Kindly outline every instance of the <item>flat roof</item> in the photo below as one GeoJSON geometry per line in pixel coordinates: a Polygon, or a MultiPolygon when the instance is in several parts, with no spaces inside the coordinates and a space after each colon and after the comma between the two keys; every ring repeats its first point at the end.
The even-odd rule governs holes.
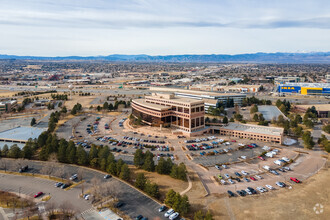
{"type": "Polygon", "coordinates": [[[162,95],[158,95],[154,96],[153,95],[149,96],[144,96],[147,98],[158,98],[163,100],[167,100],[174,101],[187,104],[196,103],[201,103],[202,101],[203,100],[198,100],[190,98],[183,97],[179,97],[175,96],[171,98],[168,98],[170,99],[160,96],[162,95]]]}
{"type": "Polygon", "coordinates": [[[271,127],[266,126],[262,126],[247,124],[229,123],[228,125],[223,127],[225,129],[241,131],[255,133],[269,135],[280,136],[282,135],[284,130],[283,128],[271,127]]]}
{"type": "Polygon", "coordinates": [[[281,84],[278,86],[297,86],[304,87],[319,88],[330,88],[330,83],[284,83],[286,84],[281,84]]]}
{"type": "Polygon", "coordinates": [[[39,136],[42,132],[46,131],[46,129],[34,127],[29,127],[21,126],[23,127],[18,127],[0,132],[0,140],[7,140],[18,141],[27,142],[30,138],[34,139],[39,137],[39,136]]]}
{"type": "Polygon", "coordinates": [[[164,110],[168,110],[172,108],[170,106],[166,106],[155,104],[149,103],[147,102],[143,99],[136,99],[132,101],[138,104],[152,109],[161,111],[164,110]]]}
{"type": "Polygon", "coordinates": [[[330,104],[317,104],[319,105],[296,105],[296,107],[303,108],[307,109],[308,108],[312,108],[310,107],[314,106],[317,111],[330,111],[330,104]]]}
{"type": "Polygon", "coordinates": [[[165,87],[150,87],[149,89],[154,91],[158,91],[173,92],[176,94],[182,93],[189,94],[199,95],[207,97],[210,96],[246,96],[245,94],[233,93],[225,93],[215,92],[203,91],[189,90],[173,88],[165,87]]]}

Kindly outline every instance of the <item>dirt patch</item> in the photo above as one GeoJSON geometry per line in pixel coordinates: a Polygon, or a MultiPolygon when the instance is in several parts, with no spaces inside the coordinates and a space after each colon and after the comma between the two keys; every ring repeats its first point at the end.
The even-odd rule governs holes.
{"type": "Polygon", "coordinates": [[[65,101],[65,105],[68,109],[72,109],[75,104],[80,103],[83,107],[84,108],[88,108],[92,105],[90,104],[95,98],[95,96],[86,96],[72,95],[72,99],[71,99],[67,101],[65,101]]]}

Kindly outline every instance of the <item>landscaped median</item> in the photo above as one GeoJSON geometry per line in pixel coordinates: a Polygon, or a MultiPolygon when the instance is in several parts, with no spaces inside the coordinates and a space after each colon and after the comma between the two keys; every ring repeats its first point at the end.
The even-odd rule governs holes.
{"type": "Polygon", "coordinates": [[[85,180],[81,180],[83,181],[77,182],[64,189],[66,191],[71,189],[85,182],[85,180]]]}
{"type": "Polygon", "coordinates": [[[26,176],[41,178],[51,180],[58,182],[61,182],[62,180],[63,179],[52,176],[45,175],[32,173],[22,173],[10,171],[6,171],[0,170],[0,173],[5,174],[17,175],[26,176]]]}

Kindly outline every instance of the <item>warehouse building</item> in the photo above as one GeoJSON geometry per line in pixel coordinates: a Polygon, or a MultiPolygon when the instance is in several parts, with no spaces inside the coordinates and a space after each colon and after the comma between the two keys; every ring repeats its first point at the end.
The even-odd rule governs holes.
{"type": "Polygon", "coordinates": [[[330,118],[330,104],[321,104],[317,105],[296,105],[295,104],[294,109],[299,112],[304,113],[306,112],[308,108],[312,108],[314,106],[317,113],[318,118],[330,118]]]}
{"type": "Polygon", "coordinates": [[[198,135],[205,132],[204,113],[204,101],[192,99],[176,97],[174,94],[170,94],[152,93],[151,97],[146,95],[144,99],[138,99],[132,100],[131,107],[132,105],[132,114],[136,117],[141,118],[144,123],[153,126],[162,126],[171,127],[176,129],[184,134],[188,136],[198,135]]]}
{"type": "Polygon", "coordinates": [[[313,95],[326,96],[330,96],[330,84],[326,83],[289,83],[285,84],[282,84],[278,85],[277,89],[279,93],[288,93],[306,95],[313,95]]]}

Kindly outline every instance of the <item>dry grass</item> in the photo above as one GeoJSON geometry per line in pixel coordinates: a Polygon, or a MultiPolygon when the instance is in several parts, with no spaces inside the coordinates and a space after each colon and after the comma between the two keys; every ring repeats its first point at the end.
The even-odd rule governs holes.
{"type": "Polygon", "coordinates": [[[18,92],[7,90],[0,90],[0,97],[5,97],[3,98],[10,97],[11,97],[17,93],[18,92]]]}
{"type": "Polygon", "coordinates": [[[33,205],[33,202],[25,199],[21,198],[14,194],[9,192],[0,191],[0,207],[6,208],[21,207],[29,207],[33,205]]]}
{"type": "Polygon", "coordinates": [[[88,108],[92,105],[90,104],[95,98],[95,96],[86,96],[72,95],[72,99],[71,99],[67,101],[65,101],[65,105],[68,109],[72,109],[75,104],[80,103],[83,107],[84,108],[88,108]]]}
{"type": "Polygon", "coordinates": [[[181,180],[175,179],[167,175],[161,175],[155,172],[148,172],[143,170],[137,169],[135,166],[131,165],[129,167],[131,171],[132,175],[132,179],[135,179],[138,173],[144,173],[146,178],[152,182],[152,183],[156,183],[159,187],[160,192],[161,196],[160,200],[163,200],[168,190],[172,189],[177,192],[180,192],[185,190],[188,186],[188,182],[183,181],[181,180]]]}

